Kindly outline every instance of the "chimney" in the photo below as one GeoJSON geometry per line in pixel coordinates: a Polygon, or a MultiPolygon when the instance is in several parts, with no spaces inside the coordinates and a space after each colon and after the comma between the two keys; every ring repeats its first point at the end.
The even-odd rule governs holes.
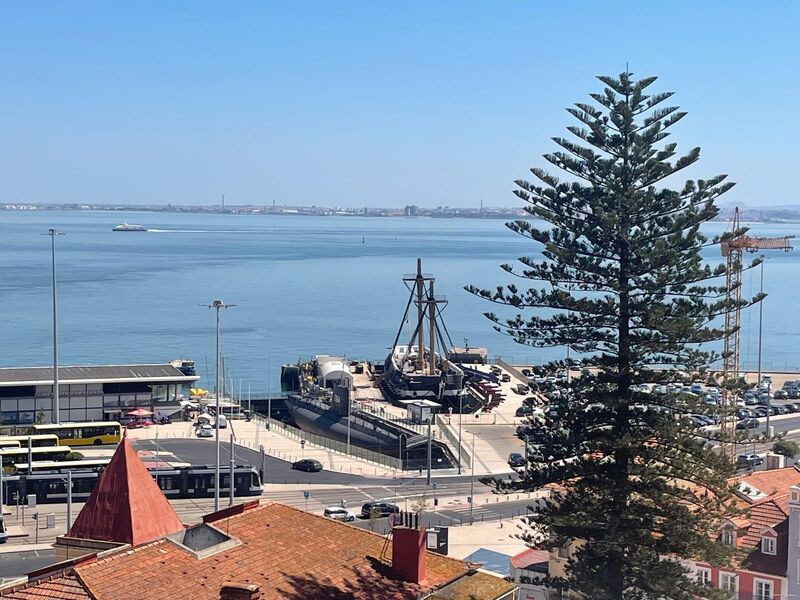
{"type": "Polygon", "coordinates": [[[800,592],[800,582],[798,570],[800,565],[800,485],[794,485],[789,488],[789,527],[787,547],[788,553],[787,568],[788,590],[788,597],[796,597],[800,592]]]}
{"type": "Polygon", "coordinates": [[[418,583],[424,579],[426,574],[426,547],[425,530],[411,527],[394,527],[392,531],[392,570],[397,577],[407,582],[418,583]]]}
{"type": "Polygon", "coordinates": [[[260,596],[259,586],[255,584],[236,583],[232,582],[223,586],[220,591],[219,600],[258,600],[260,596]]]}

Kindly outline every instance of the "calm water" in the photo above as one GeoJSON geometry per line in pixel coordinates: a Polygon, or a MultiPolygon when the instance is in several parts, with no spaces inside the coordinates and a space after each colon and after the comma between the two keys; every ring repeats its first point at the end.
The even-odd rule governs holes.
{"type": "MultiPolygon", "coordinates": [[[[279,365],[321,352],[363,358],[384,357],[396,334],[408,296],[401,277],[414,271],[416,257],[423,258],[423,269],[436,275],[436,291],[449,299],[444,318],[455,343],[486,346],[491,354],[526,363],[563,355],[561,350],[541,351],[523,347],[494,331],[481,313],[494,308],[461,290],[469,282],[490,287],[509,280],[497,265],[523,255],[536,254],[536,248],[494,220],[260,216],[86,212],[0,212],[0,366],[45,365],[51,361],[50,239],[42,234],[51,226],[67,234],[58,238],[60,364],[103,364],[165,361],[181,356],[194,358],[201,376],[214,371],[214,313],[203,305],[218,297],[237,306],[223,312],[223,350],[231,377],[260,393],[266,389],[270,364],[273,390],[278,388],[279,365]],[[111,228],[124,220],[158,230],[144,233],[114,233],[111,228]]],[[[770,252],[765,273],[765,290],[770,293],[764,309],[764,364],[769,367],[800,366],[796,307],[800,284],[800,250],[790,253],[770,252]]],[[[743,359],[756,362],[757,310],[743,315],[743,359]]],[[[759,235],[800,234],[800,224],[754,226],[759,235]]],[[[758,272],[744,275],[744,293],[758,291],[758,272]]],[[[708,260],[718,261],[719,250],[708,249],[708,260]]],[[[708,227],[711,234],[726,227],[721,224],[708,227]]]]}

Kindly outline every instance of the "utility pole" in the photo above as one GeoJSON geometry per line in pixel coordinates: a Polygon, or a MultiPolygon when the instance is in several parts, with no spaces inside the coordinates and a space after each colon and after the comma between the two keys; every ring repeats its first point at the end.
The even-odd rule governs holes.
{"type": "Polygon", "coordinates": [[[52,423],[60,424],[60,406],[59,387],[58,364],[58,339],[57,316],[56,258],[55,247],[55,240],[56,236],[65,234],[58,232],[55,228],[50,228],[47,233],[51,238],[51,259],[52,281],[52,306],[53,328],[53,401],[52,408],[53,412],[52,423]]]}
{"type": "Polygon", "coordinates": [[[346,453],[350,456],[351,444],[351,406],[352,402],[351,397],[351,390],[348,389],[347,396],[347,434],[346,453]]]}
{"type": "Polygon", "coordinates": [[[72,471],[68,469],[67,476],[67,512],[66,519],[67,517],[66,529],[67,535],[71,528],[72,520],[72,471]]]}
{"type": "Polygon", "coordinates": [[[216,310],[216,364],[215,401],[215,458],[216,456],[215,465],[214,480],[215,484],[214,489],[214,511],[219,511],[220,489],[220,434],[219,430],[220,400],[220,394],[222,390],[221,375],[220,336],[220,309],[233,307],[236,305],[230,304],[226,304],[220,300],[214,300],[208,307],[216,310]]]}
{"type": "Polygon", "coordinates": [[[234,502],[234,482],[235,460],[234,449],[235,437],[233,431],[231,431],[230,436],[230,451],[229,466],[230,470],[229,491],[229,506],[233,506],[234,502]]]}
{"type": "MultiPolygon", "coordinates": [[[[461,475],[462,471],[462,430],[463,408],[463,391],[459,393],[459,416],[458,439],[458,475],[461,475]]],[[[465,344],[467,343],[467,339],[465,337],[465,344]]]]}
{"type": "MultiPolygon", "coordinates": [[[[762,377],[762,341],[763,319],[763,307],[764,299],[759,300],[759,322],[758,345],[758,358],[757,393],[760,398],[762,377]]],[[[766,425],[765,432],[768,437],[770,434],[770,424],[771,408],[770,387],[768,384],[767,389],[767,404],[766,425]]],[[[763,296],[764,268],[764,258],[762,254],[760,269],[760,295],[763,296]]]]}
{"type": "Polygon", "coordinates": [[[158,481],[159,461],[159,427],[160,426],[156,425],[155,442],[156,446],[155,457],[155,481],[157,486],[159,485],[158,481]]]}
{"type": "Polygon", "coordinates": [[[432,454],[432,420],[429,416],[427,423],[428,427],[427,433],[428,437],[427,444],[427,472],[426,485],[431,485],[432,454]]]}
{"type": "Polygon", "coordinates": [[[475,439],[475,435],[476,434],[472,433],[472,452],[471,469],[470,492],[470,525],[474,524],[473,523],[473,518],[474,496],[474,477],[475,455],[474,449],[475,439]]]}

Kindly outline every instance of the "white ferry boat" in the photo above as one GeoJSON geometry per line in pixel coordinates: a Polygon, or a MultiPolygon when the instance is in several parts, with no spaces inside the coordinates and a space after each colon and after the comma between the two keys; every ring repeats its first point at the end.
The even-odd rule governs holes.
{"type": "Polygon", "coordinates": [[[147,228],[142,225],[123,223],[118,225],[111,230],[115,231],[140,232],[146,232],[147,228]]]}

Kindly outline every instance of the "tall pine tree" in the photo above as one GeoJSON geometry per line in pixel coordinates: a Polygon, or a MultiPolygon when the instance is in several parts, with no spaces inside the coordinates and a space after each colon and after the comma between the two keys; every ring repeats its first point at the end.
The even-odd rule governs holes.
{"type": "Polygon", "coordinates": [[[529,474],[514,486],[531,489],[554,483],[552,497],[530,518],[526,540],[552,549],[576,541],[563,583],[595,600],[713,598],[720,594],[690,579],[677,557],[692,557],[719,564],[730,561],[733,550],[715,540],[723,518],[734,513],[728,479],[734,472],[730,462],[687,415],[691,412],[709,412],[688,392],[646,396],[637,385],[685,381],[686,373],[701,371],[720,357],[707,346],[723,337],[719,317],[726,309],[723,265],[713,269],[701,262],[700,249],[712,243],[700,233],[700,225],[718,215],[714,200],[733,186],[724,175],[684,183],[680,189],[667,188],[665,180],[699,160],[699,147],[678,158],[675,143],[661,143],[685,113],[664,104],[672,93],[647,93],[655,77],[634,80],[627,71],[616,77],[598,77],[606,88],[590,96],[597,104],[579,103],[566,110],[581,123],[567,128],[575,139],[552,138],[561,150],[543,157],[567,176],[564,181],[540,168],[531,168],[535,183],[518,179],[516,192],[532,219],[510,222],[508,228],[540,245],[541,257],[520,257],[518,266],[501,265],[521,282],[490,290],[468,285],[467,290],[492,302],[519,310],[514,317],[486,313],[496,329],[522,344],[537,347],[570,346],[586,369],[568,385],[548,392],[549,410],[530,427],[529,441],[545,455],[531,454],[529,474]]]}

